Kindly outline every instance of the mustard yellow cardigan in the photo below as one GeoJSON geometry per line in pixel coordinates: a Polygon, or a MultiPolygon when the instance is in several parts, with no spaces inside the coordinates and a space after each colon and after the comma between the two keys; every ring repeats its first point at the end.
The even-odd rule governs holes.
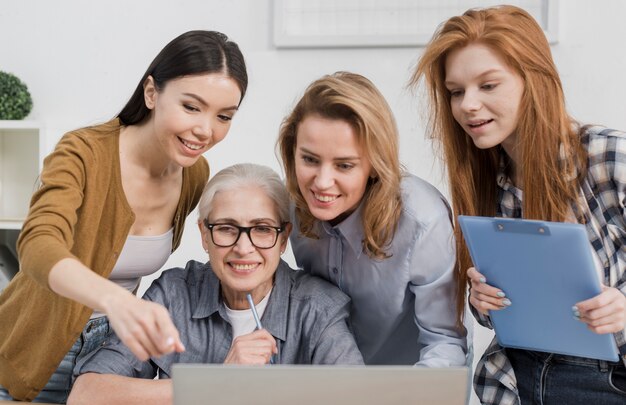
{"type": "MultiPolygon", "coordinates": [[[[115,119],[103,124],[70,132],[63,136],[52,153],[45,159],[40,186],[31,199],[30,210],[18,240],[20,271],[0,296],[0,385],[6,388],[15,399],[32,400],[45,385],[82,331],[92,312],[90,308],[53,293],[48,286],[48,275],[54,264],[65,258],[76,258],[99,275],[107,278],[115,264],[135,218],[122,190],[119,156],[119,120],[115,119]]],[[[180,199],[173,221],[174,233],[172,251],[179,246],[186,217],[196,206],[209,175],[208,163],[202,158],[192,166],[183,170],[183,182],[180,199]]]]}

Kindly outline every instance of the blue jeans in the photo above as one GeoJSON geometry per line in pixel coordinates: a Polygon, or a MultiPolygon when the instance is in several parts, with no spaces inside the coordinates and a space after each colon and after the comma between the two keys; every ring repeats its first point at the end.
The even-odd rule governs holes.
{"type": "Polygon", "coordinates": [[[600,404],[604,405],[615,404],[626,405],[626,370],[621,362],[608,362],[586,358],[506,348],[506,353],[513,367],[517,381],[517,385],[522,404],[548,404],[600,404]]]}
{"type": "MultiPolygon", "coordinates": [[[[72,378],[72,374],[74,367],[79,360],[100,346],[104,342],[110,331],[109,323],[106,317],[101,317],[89,321],[72,347],[62,360],[60,364],[43,389],[32,402],[66,403],[70,391],[73,383],[72,378]]],[[[14,399],[9,395],[7,390],[0,386],[0,400],[10,401],[14,399]]]]}

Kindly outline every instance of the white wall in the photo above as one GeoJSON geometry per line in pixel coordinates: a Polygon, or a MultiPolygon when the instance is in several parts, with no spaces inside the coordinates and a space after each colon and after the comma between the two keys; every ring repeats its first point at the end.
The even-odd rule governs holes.
{"type": "MultiPolygon", "coordinates": [[[[324,74],[340,70],[354,71],[369,77],[385,95],[396,115],[401,135],[401,159],[410,171],[430,181],[447,194],[444,180],[434,159],[418,113],[420,105],[405,88],[411,67],[420,55],[421,48],[405,48],[276,50],[271,43],[271,0],[180,0],[176,2],[164,0],[110,0],[103,2],[77,0],[3,1],[0,5],[0,70],[16,73],[29,86],[35,106],[30,118],[40,120],[47,128],[46,146],[49,152],[64,131],[109,119],[120,110],[155,54],[172,38],[189,29],[210,29],[224,32],[239,44],[246,58],[250,79],[248,93],[226,140],[207,153],[213,172],[234,163],[247,161],[266,164],[280,171],[274,152],[274,145],[280,121],[310,82],[324,74]]],[[[561,0],[559,8],[559,42],[552,48],[563,80],[570,112],[581,120],[626,130],[625,96],[626,92],[626,54],[624,50],[626,2],[618,0],[561,0]]],[[[166,267],[183,265],[189,258],[204,259],[198,234],[191,218],[181,247],[169,260],[166,267]]],[[[490,335],[477,330],[477,353],[481,352],[490,335]]]]}

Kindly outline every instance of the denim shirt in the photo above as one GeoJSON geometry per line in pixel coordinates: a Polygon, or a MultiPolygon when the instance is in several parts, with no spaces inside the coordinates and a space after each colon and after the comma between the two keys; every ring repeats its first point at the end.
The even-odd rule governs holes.
{"type": "MultiPolygon", "coordinates": [[[[184,353],[173,353],[143,362],[137,359],[123,343],[114,334],[111,340],[76,365],[74,376],[90,372],[119,375],[138,378],[153,378],[158,374],[160,378],[170,378],[172,363],[223,363],[231,347],[233,337],[224,302],[221,297],[219,280],[213,272],[209,263],[204,264],[189,260],[185,269],[178,268],[165,271],[145,293],[144,299],[162,304],[167,308],[186,348],[184,353]]],[[[275,274],[274,286],[262,319],[263,327],[277,339],[278,354],[274,356],[276,364],[363,364],[362,358],[348,325],[349,298],[336,288],[323,280],[293,270],[282,260],[275,274]]]]}
{"type": "Polygon", "coordinates": [[[453,275],[455,264],[455,248],[450,209],[443,196],[430,184],[415,176],[407,175],[401,181],[402,211],[397,229],[387,250],[389,258],[378,260],[370,258],[363,249],[362,205],[339,225],[333,226],[326,222],[318,223],[316,231],[319,239],[307,238],[299,234],[294,208],[291,217],[295,228],[291,235],[292,248],[298,265],[305,271],[330,281],[352,298],[352,306],[350,316],[357,342],[366,364],[417,364],[431,367],[464,366],[466,362],[467,343],[465,335],[456,329],[455,286],[453,275]]]}

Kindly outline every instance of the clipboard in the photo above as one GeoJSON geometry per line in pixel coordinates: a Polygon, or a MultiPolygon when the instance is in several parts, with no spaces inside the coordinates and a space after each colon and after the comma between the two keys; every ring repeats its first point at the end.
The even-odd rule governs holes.
{"type": "Polygon", "coordinates": [[[609,361],[618,361],[618,350],[612,334],[597,334],[587,329],[586,325],[573,317],[572,306],[578,302],[594,297],[602,291],[585,227],[579,224],[504,218],[492,218],[460,215],[458,219],[474,265],[486,278],[488,284],[501,289],[512,302],[512,306],[496,311],[489,312],[500,346],[591,358],[609,361]]]}

